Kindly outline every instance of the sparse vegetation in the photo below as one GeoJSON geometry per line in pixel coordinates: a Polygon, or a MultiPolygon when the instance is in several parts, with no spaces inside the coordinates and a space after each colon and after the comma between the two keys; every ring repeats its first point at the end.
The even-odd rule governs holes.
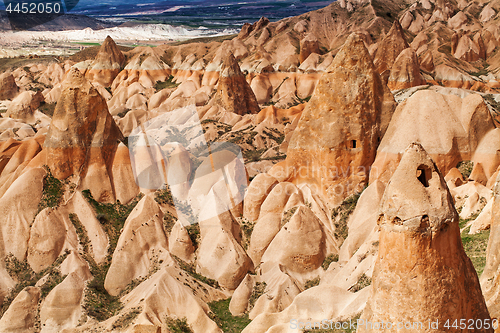
{"type": "MultiPolygon", "coordinates": [[[[490,230],[485,230],[475,234],[469,234],[470,227],[466,227],[462,232],[461,237],[463,246],[465,251],[467,255],[470,259],[478,275],[480,277],[485,267],[486,261],[486,251],[490,234],[490,230]]],[[[474,220],[478,215],[477,213],[468,219],[460,219],[459,225],[461,229],[465,227],[469,221],[474,220]]]]}
{"type": "Polygon", "coordinates": [[[281,227],[282,227],[287,223],[288,223],[293,215],[296,211],[298,207],[292,207],[292,208],[284,212],[283,217],[281,221],[281,227]]]}
{"type": "Polygon", "coordinates": [[[4,260],[5,264],[5,268],[8,273],[17,283],[4,299],[0,311],[0,318],[5,313],[12,302],[23,289],[29,286],[34,286],[43,277],[47,275],[46,281],[40,286],[41,292],[41,299],[44,299],[52,289],[64,280],[65,276],[62,276],[59,267],[70,252],[66,251],[55,260],[53,264],[37,273],[34,272],[26,260],[22,261],[18,260],[13,254],[9,253],[4,260]]]}
{"type": "Polygon", "coordinates": [[[171,88],[175,88],[180,85],[177,83],[173,82],[174,76],[170,75],[167,81],[161,82],[162,81],[157,81],[154,87],[156,91],[156,92],[160,91],[164,89],[171,88]]]}
{"type": "Polygon", "coordinates": [[[322,268],[325,270],[327,270],[332,262],[337,262],[339,258],[339,255],[337,254],[329,254],[324,260],[322,264],[322,268]]]}
{"type": "Polygon", "coordinates": [[[51,103],[41,102],[41,103],[38,109],[41,112],[50,117],[53,117],[54,111],[55,111],[56,103],[51,103]]]}
{"type": "Polygon", "coordinates": [[[144,196],[141,192],[132,202],[127,205],[123,205],[118,201],[115,203],[99,203],[93,198],[89,190],[85,190],[81,192],[86,199],[90,203],[94,210],[98,219],[105,229],[108,235],[110,243],[109,253],[113,253],[116,246],[121,229],[122,229],[126,219],[142,197],[144,196]]]}
{"type": "Polygon", "coordinates": [[[163,219],[163,226],[166,233],[170,233],[177,220],[173,215],[168,212],[165,212],[163,219]]]}
{"type": "Polygon", "coordinates": [[[265,149],[266,148],[261,148],[263,149],[253,150],[251,149],[247,150],[242,153],[244,160],[245,163],[254,162],[261,160],[261,155],[264,153],[265,149]]]}
{"type": "Polygon", "coordinates": [[[186,227],[185,228],[188,233],[194,247],[197,248],[200,242],[200,228],[198,223],[194,223],[196,224],[192,224],[186,227]]]}
{"type": "Polygon", "coordinates": [[[69,213],[69,218],[73,224],[75,228],[76,232],[78,236],[79,242],[82,247],[84,252],[89,252],[89,247],[90,241],[88,237],[87,231],[83,225],[81,223],[77,215],[72,213],[70,215],[69,213]]]}
{"type": "Polygon", "coordinates": [[[354,292],[354,293],[372,284],[372,279],[367,276],[364,273],[359,276],[357,283],[350,288],[349,287],[349,291],[354,292]]]}
{"type": "Polygon", "coordinates": [[[218,282],[212,279],[206,277],[197,273],[196,272],[196,265],[193,263],[187,263],[178,257],[174,255],[172,255],[178,263],[180,268],[193,277],[198,280],[214,288],[220,289],[218,282]]]}
{"type": "Polygon", "coordinates": [[[247,250],[249,246],[251,237],[255,224],[243,217],[241,217],[237,220],[239,220],[241,228],[243,234],[242,241],[242,245],[245,250],[247,250]]]}
{"type": "Polygon", "coordinates": [[[139,307],[135,307],[137,308],[132,308],[129,312],[121,316],[113,323],[112,328],[114,330],[128,327],[133,321],[141,312],[141,308],[139,307]]]}
{"type": "Polygon", "coordinates": [[[264,293],[267,286],[268,285],[264,282],[256,282],[254,286],[251,294],[249,300],[249,307],[248,312],[252,310],[256,302],[264,293]]]}
{"type": "Polygon", "coordinates": [[[463,177],[466,182],[472,172],[473,168],[473,162],[468,160],[464,161],[462,161],[458,163],[457,168],[459,170],[463,177]]]}
{"type": "Polygon", "coordinates": [[[127,108],[125,110],[117,114],[118,117],[122,118],[126,116],[126,114],[132,110],[127,108]]]}
{"type": "Polygon", "coordinates": [[[166,317],[166,323],[168,328],[171,333],[193,333],[192,329],[190,327],[187,322],[186,318],[178,319],[174,319],[166,317]]]}
{"type": "Polygon", "coordinates": [[[351,195],[351,196],[344,200],[340,206],[332,210],[332,220],[336,222],[334,222],[335,228],[335,232],[334,234],[336,238],[343,241],[347,238],[348,234],[348,228],[347,224],[349,216],[351,215],[355,208],[358,200],[360,196],[360,193],[351,195]]]}
{"type": "Polygon", "coordinates": [[[104,263],[98,265],[88,253],[84,258],[88,262],[93,278],[87,283],[85,291],[83,306],[87,314],[99,321],[104,321],[117,314],[123,306],[118,297],[109,295],[109,294],[104,287],[105,278],[110,266],[111,260],[109,255],[104,263]]]}
{"type": "Polygon", "coordinates": [[[226,300],[215,301],[208,304],[212,312],[210,315],[211,319],[222,329],[224,333],[239,333],[251,322],[247,314],[240,316],[234,316],[230,314],[229,308],[229,304],[231,299],[224,299],[226,300]]]}
{"type": "Polygon", "coordinates": [[[157,190],[155,193],[155,200],[158,204],[162,205],[165,204],[172,205],[173,207],[174,203],[173,198],[170,190],[167,184],[167,187],[164,189],[157,190]]]}
{"type": "Polygon", "coordinates": [[[318,286],[320,282],[320,277],[317,277],[311,280],[307,280],[304,286],[305,288],[306,289],[313,288],[311,287],[318,286]]]}
{"type": "Polygon", "coordinates": [[[50,169],[46,165],[45,168],[47,173],[44,178],[43,183],[43,188],[42,197],[40,202],[38,206],[38,212],[39,212],[48,207],[52,208],[56,208],[59,204],[62,198],[64,192],[63,190],[63,186],[62,182],[53,176],[50,169]]]}

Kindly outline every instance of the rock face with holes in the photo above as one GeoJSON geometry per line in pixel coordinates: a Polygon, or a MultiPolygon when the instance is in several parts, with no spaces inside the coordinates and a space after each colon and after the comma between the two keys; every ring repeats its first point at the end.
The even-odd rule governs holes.
{"type": "Polygon", "coordinates": [[[304,110],[288,147],[286,163],[288,180],[297,183],[306,182],[314,186],[332,202],[339,203],[367,182],[368,169],[374,159],[377,147],[382,134],[382,128],[386,127],[392,114],[394,101],[392,95],[386,95],[387,86],[382,83],[362,39],[357,34],[352,34],[338,53],[327,71],[321,78],[310,101],[304,110]]]}
{"type": "Polygon", "coordinates": [[[258,113],[260,110],[255,95],[246,80],[237,62],[232,53],[226,52],[223,58],[219,76],[219,80],[216,93],[214,97],[214,102],[223,107],[226,111],[235,113],[239,115],[252,114],[258,113]]]}
{"type": "Polygon", "coordinates": [[[94,199],[102,201],[114,201],[114,192],[110,177],[113,159],[118,145],[118,141],[124,139],[108,110],[106,101],[82,74],[76,69],[72,69],[63,83],[63,91],[55,109],[54,114],[44,145],[47,157],[46,162],[55,177],[62,180],[72,175],[78,175],[84,178],[83,183],[84,187],[90,189],[94,199]]]}
{"type": "MultiPolygon", "coordinates": [[[[372,294],[361,317],[363,322],[422,322],[424,326],[410,331],[415,332],[425,332],[448,331],[441,327],[437,330],[424,325],[438,320],[441,326],[448,320],[452,322],[456,319],[490,319],[481,290],[476,272],[470,260],[466,255],[461,242],[458,221],[458,215],[443,177],[429,156],[420,144],[412,143],[406,150],[400,163],[389,183],[382,199],[378,223],[381,230],[378,256],[373,273],[372,294]]],[[[371,331],[368,326],[359,325],[357,332],[366,332],[371,331]]],[[[494,330],[475,330],[488,333],[494,330]]],[[[389,332],[397,332],[396,326],[389,332]]]]}

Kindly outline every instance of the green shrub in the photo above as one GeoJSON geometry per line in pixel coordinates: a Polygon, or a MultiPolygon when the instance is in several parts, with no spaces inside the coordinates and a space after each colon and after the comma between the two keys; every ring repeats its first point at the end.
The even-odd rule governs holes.
{"type": "Polygon", "coordinates": [[[240,316],[234,316],[230,313],[229,309],[230,299],[224,299],[226,300],[215,301],[208,304],[212,312],[210,315],[211,319],[222,329],[224,333],[240,333],[250,322],[247,314],[240,316]]]}
{"type": "Polygon", "coordinates": [[[79,242],[82,247],[84,252],[88,252],[89,250],[90,238],[89,240],[88,235],[86,229],[81,223],[77,215],[72,213],[68,215],[71,222],[72,222],[75,228],[76,232],[78,236],[79,242]]]}
{"type": "Polygon", "coordinates": [[[372,284],[372,279],[367,276],[364,273],[359,276],[357,283],[350,288],[349,287],[349,291],[354,292],[354,293],[372,284]]]}
{"type": "Polygon", "coordinates": [[[458,163],[457,168],[460,172],[462,175],[464,180],[467,181],[471,173],[472,173],[473,167],[474,166],[472,161],[466,160],[467,161],[462,161],[458,163]]]}
{"type": "Polygon", "coordinates": [[[339,258],[339,255],[337,254],[329,254],[324,260],[322,264],[322,268],[325,270],[327,270],[332,262],[337,262],[339,258]]]}
{"type": "Polygon", "coordinates": [[[332,210],[332,220],[334,221],[335,229],[334,235],[336,239],[343,241],[348,237],[348,225],[347,225],[349,217],[355,209],[356,205],[361,193],[351,195],[351,196],[344,200],[340,206],[332,210]]]}
{"type": "Polygon", "coordinates": [[[171,333],[193,333],[192,329],[190,327],[187,322],[186,318],[179,319],[175,319],[169,318],[167,316],[166,323],[171,333]]]}
{"type": "Polygon", "coordinates": [[[162,81],[157,81],[154,87],[156,91],[156,92],[160,91],[164,89],[171,88],[175,88],[180,85],[178,84],[180,83],[175,83],[173,82],[174,76],[170,75],[167,81],[161,82],[162,81]]]}
{"type": "Polygon", "coordinates": [[[320,277],[317,277],[311,280],[307,280],[305,284],[305,289],[307,289],[311,288],[315,286],[318,286],[320,282],[320,277]]]}
{"type": "Polygon", "coordinates": [[[173,207],[174,203],[173,198],[170,190],[167,184],[167,186],[165,189],[157,190],[155,193],[155,201],[159,204],[165,204],[172,205],[173,207]]]}
{"type": "Polygon", "coordinates": [[[40,202],[38,206],[38,212],[39,212],[48,207],[53,208],[57,208],[62,198],[64,192],[63,190],[63,186],[62,182],[53,176],[50,169],[45,165],[46,172],[47,172],[43,180],[43,188],[42,197],[40,202]]]}

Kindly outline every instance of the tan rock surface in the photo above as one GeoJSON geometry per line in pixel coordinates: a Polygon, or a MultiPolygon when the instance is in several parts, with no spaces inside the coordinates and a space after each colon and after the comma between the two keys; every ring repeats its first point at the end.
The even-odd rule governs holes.
{"type": "Polygon", "coordinates": [[[201,220],[200,225],[201,243],[198,250],[197,266],[201,274],[210,278],[217,280],[221,287],[231,290],[235,290],[246,275],[253,267],[251,260],[239,242],[239,232],[236,232],[235,227],[239,228],[229,211],[208,219],[204,219],[200,216],[201,220]]]}
{"type": "Polygon", "coordinates": [[[293,272],[302,273],[309,272],[319,267],[325,258],[326,252],[325,236],[321,227],[321,222],[308,207],[303,206],[299,206],[289,221],[280,230],[273,239],[262,256],[261,261],[265,263],[272,262],[282,265],[288,270],[293,272]]]}
{"type": "Polygon", "coordinates": [[[18,260],[24,260],[27,252],[31,224],[38,210],[38,204],[41,200],[43,184],[43,179],[46,174],[45,170],[40,168],[28,170],[16,179],[0,200],[0,230],[3,241],[0,244],[0,256],[3,257],[10,252],[15,255],[18,260]]]}
{"type": "Polygon", "coordinates": [[[370,180],[379,179],[387,181],[397,165],[402,153],[409,144],[414,141],[421,143],[428,153],[433,159],[442,173],[446,174],[462,160],[469,159],[487,133],[494,129],[493,120],[481,96],[474,94],[469,95],[463,99],[455,95],[444,95],[431,90],[420,90],[402,103],[398,105],[388,129],[378,149],[377,156],[371,168],[370,180]]]}
{"type": "MultiPolygon", "coordinates": [[[[490,319],[474,267],[462,248],[458,223],[458,216],[453,204],[453,200],[439,171],[420,144],[411,144],[406,150],[398,167],[386,189],[381,205],[379,224],[381,229],[379,251],[373,275],[372,293],[360,320],[375,322],[388,322],[409,321],[426,323],[438,320],[442,326],[447,320],[464,319],[490,319]]],[[[413,328],[412,332],[435,332],[436,330],[425,327],[413,328]]],[[[358,332],[370,331],[364,326],[360,326],[358,332]]],[[[449,331],[441,326],[438,331],[449,331]]],[[[494,332],[484,328],[481,332],[494,332]]],[[[396,332],[395,326],[389,331],[396,332]]]]}
{"type": "Polygon", "coordinates": [[[66,238],[66,234],[62,231],[66,229],[66,227],[56,211],[51,208],[46,208],[37,215],[30,231],[30,235],[28,245],[27,261],[35,272],[38,272],[48,267],[55,261],[62,251],[66,238]]]}
{"type": "Polygon", "coordinates": [[[118,241],[117,246],[112,259],[111,265],[106,276],[104,285],[107,291],[112,295],[117,295],[134,279],[140,276],[146,276],[156,263],[165,259],[168,254],[168,243],[167,238],[163,230],[163,224],[162,220],[163,214],[151,195],[147,195],[138,203],[125,222],[123,230],[118,241]]]}
{"type": "Polygon", "coordinates": [[[52,289],[43,302],[40,308],[40,321],[43,328],[41,332],[46,333],[59,332],[63,329],[77,326],[83,313],[83,309],[81,305],[84,296],[83,292],[85,286],[84,281],[77,273],[72,272],[59,284],[53,289],[52,289]]]}
{"type": "Polygon", "coordinates": [[[266,173],[261,173],[256,176],[249,186],[245,195],[244,204],[244,209],[243,216],[251,221],[257,221],[259,216],[262,204],[270,192],[278,183],[276,179],[266,173]]]}
{"type": "Polygon", "coordinates": [[[283,214],[285,206],[292,195],[300,192],[294,184],[287,182],[279,182],[271,191],[264,200],[261,206],[258,220],[254,227],[251,237],[249,248],[247,252],[254,264],[254,266],[258,266],[265,251],[275,236],[281,229],[282,214],[283,214]]]}
{"type": "Polygon", "coordinates": [[[21,93],[15,98],[13,100],[8,109],[5,115],[11,118],[16,119],[22,120],[23,122],[34,123],[35,121],[34,112],[39,107],[41,102],[44,101],[44,97],[40,91],[36,92],[32,91],[26,91],[21,93]]]}
{"type": "Polygon", "coordinates": [[[38,301],[40,297],[40,288],[31,286],[25,288],[18,294],[0,320],[0,330],[5,333],[24,332],[28,333],[35,332],[34,326],[36,321],[35,314],[37,310],[38,301]]]}
{"type": "Polygon", "coordinates": [[[299,62],[302,63],[313,53],[319,54],[320,52],[318,39],[312,34],[308,34],[307,36],[303,38],[300,42],[300,47],[299,62]]]}
{"type": "Polygon", "coordinates": [[[411,48],[405,48],[399,55],[396,59],[391,69],[387,85],[391,90],[395,90],[408,88],[424,84],[424,80],[420,73],[420,66],[415,51],[411,48]]]}

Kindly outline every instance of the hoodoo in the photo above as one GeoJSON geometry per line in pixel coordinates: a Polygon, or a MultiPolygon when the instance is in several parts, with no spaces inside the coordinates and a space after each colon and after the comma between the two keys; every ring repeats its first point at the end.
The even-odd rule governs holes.
{"type": "Polygon", "coordinates": [[[107,200],[113,196],[113,192],[109,174],[110,175],[113,158],[119,142],[123,137],[108,110],[105,100],[83,75],[76,69],[72,69],[63,83],[63,91],[55,109],[54,114],[44,145],[46,152],[46,163],[56,178],[64,179],[72,175],[86,176],[91,175],[93,180],[86,185],[91,191],[95,199],[102,200],[107,200]]]}
{"type": "Polygon", "coordinates": [[[260,111],[255,95],[246,80],[237,62],[232,53],[227,52],[223,57],[216,94],[214,98],[215,103],[225,108],[229,112],[233,112],[239,115],[244,115],[248,113],[254,114],[260,111]]]}
{"type": "MultiPolygon", "coordinates": [[[[370,332],[374,330],[367,323],[388,323],[409,322],[416,324],[408,332],[447,332],[446,323],[451,326],[455,320],[465,319],[483,320],[490,319],[475,270],[470,260],[465,253],[461,242],[458,221],[458,215],[454,207],[452,197],[439,170],[420,144],[412,143],[406,150],[400,163],[389,183],[382,199],[378,224],[381,230],[378,256],[373,273],[372,294],[361,317],[357,332],[370,332]],[[439,327],[429,327],[429,323],[439,321],[439,327]]],[[[477,328],[473,332],[494,332],[483,327],[477,328]]],[[[388,332],[399,332],[395,324],[388,332]]]]}
{"type": "MultiPolygon", "coordinates": [[[[386,128],[392,114],[392,107],[384,107],[385,92],[388,88],[381,81],[362,39],[357,34],[352,34],[338,53],[327,71],[321,78],[310,101],[304,110],[302,116],[292,137],[288,149],[286,163],[289,180],[299,183],[304,182],[316,185],[318,189],[336,202],[340,202],[360,186],[367,182],[368,170],[375,157],[376,150],[381,138],[381,129],[386,128]]],[[[388,106],[393,99],[391,94],[388,106]]]]}

